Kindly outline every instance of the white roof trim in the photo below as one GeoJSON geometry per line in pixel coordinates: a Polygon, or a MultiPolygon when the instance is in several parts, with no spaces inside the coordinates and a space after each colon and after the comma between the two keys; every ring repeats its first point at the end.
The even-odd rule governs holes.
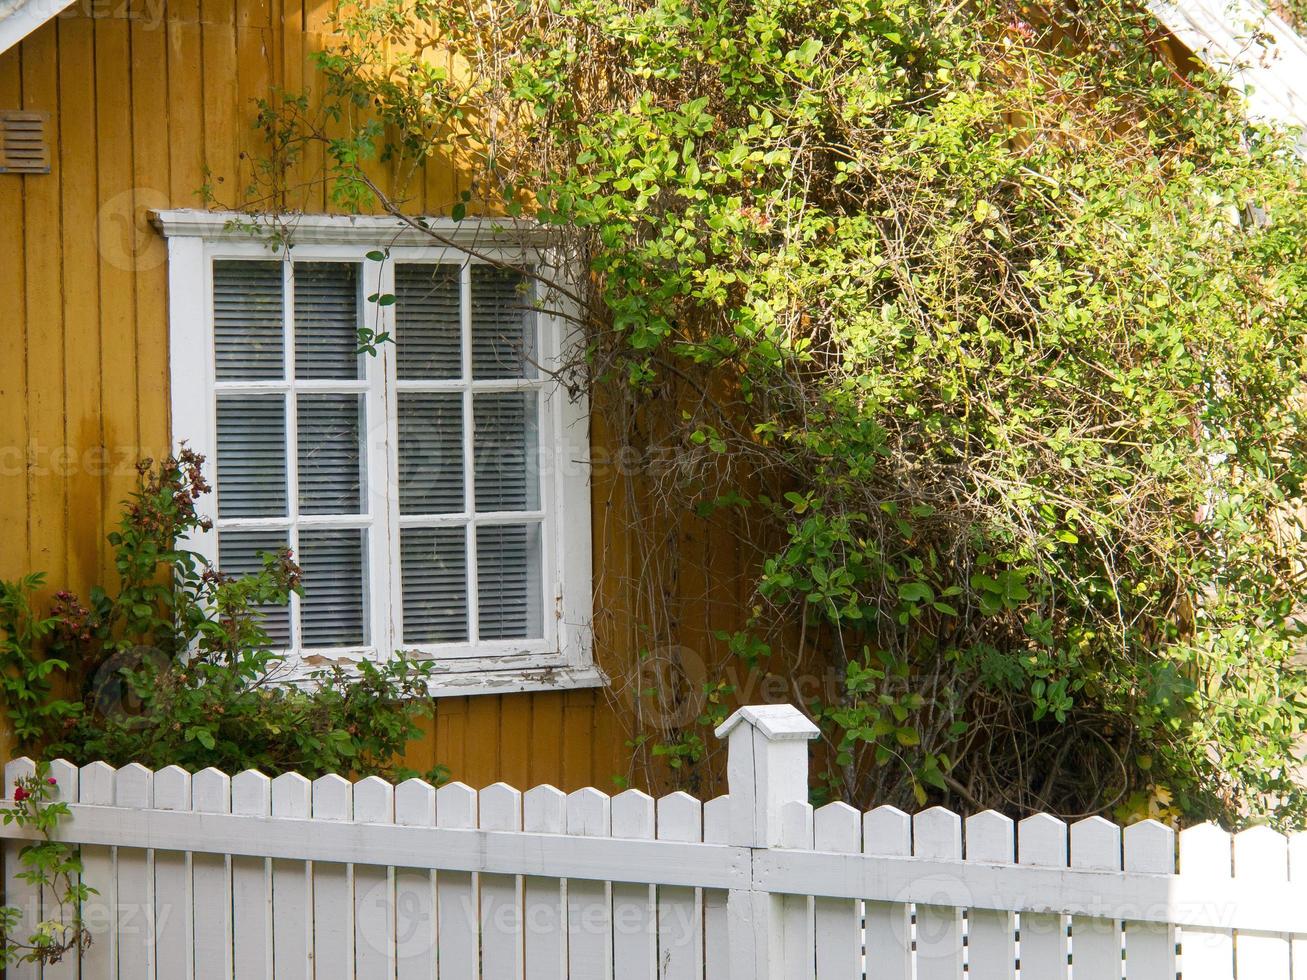
{"type": "Polygon", "coordinates": [[[14,46],[45,23],[53,18],[72,4],[73,0],[0,0],[0,54],[14,46]]]}
{"type": "Polygon", "coordinates": [[[1302,129],[1307,135],[1307,43],[1281,18],[1268,10],[1259,0],[1151,0],[1151,11],[1176,38],[1212,67],[1231,71],[1230,86],[1245,95],[1252,118],[1302,129]]]}

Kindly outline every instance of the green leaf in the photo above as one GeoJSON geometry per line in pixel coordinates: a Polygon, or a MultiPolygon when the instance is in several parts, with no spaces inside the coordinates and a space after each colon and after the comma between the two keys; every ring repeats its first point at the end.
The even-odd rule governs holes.
{"type": "Polygon", "coordinates": [[[920,734],[915,728],[907,727],[902,727],[896,730],[895,735],[896,741],[901,745],[906,747],[915,746],[920,744],[920,734]]]}
{"type": "Polygon", "coordinates": [[[897,591],[900,599],[911,602],[924,601],[931,601],[935,598],[933,590],[924,582],[912,582],[900,586],[897,591]]]}
{"type": "Polygon", "coordinates": [[[798,49],[799,59],[804,62],[810,64],[814,62],[821,51],[823,46],[821,40],[817,38],[809,38],[802,43],[798,49]]]}

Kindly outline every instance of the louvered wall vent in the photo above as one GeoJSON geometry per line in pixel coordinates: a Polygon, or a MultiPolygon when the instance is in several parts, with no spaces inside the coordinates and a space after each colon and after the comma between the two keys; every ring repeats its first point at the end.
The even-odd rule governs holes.
{"type": "Polygon", "coordinates": [[[48,113],[11,110],[0,110],[0,173],[45,174],[50,172],[50,154],[46,139],[48,113]]]}

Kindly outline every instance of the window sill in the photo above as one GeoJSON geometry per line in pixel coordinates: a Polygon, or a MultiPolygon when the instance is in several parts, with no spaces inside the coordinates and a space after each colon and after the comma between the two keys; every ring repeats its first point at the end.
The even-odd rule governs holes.
{"type": "MultiPolygon", "coordinates": [[[[586,689],[604,687],[610,683],[608,676],[595,665],[548,664],[549,659],[562,660],[557,654],[550,658],[537,655],[513,658],[517,663],[495,664],[495,657],[473,660],[446,659],[435,663],[427,681],[428,693],[434,698],[586,689]]],[[[330,657],[319,653],[306,660],[288,662],[269,679],[271,683],[310,688],[316,684],[313,674],[333,665],[342,668],[346,677],[354,678],[358,676],[354,666],[359,658],[373,659],[371,651],[357,650],[330,657]]],[[[420,654],[410,650],[409,655],[417,659],[426,659],[420,654]]]]}
{"type": "Polygon", "coordinates": [[[603,687],[608,685],[609,679],[596,665],[580,667],[513,668],[494,670],[460,671],[435,668],[428,686],[429,692],[433,698],[530,692],[571,690],[603,687]]]}

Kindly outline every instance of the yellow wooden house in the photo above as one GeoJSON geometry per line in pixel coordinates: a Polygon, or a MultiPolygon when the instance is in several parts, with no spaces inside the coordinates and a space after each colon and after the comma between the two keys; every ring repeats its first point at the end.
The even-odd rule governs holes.
{"type": "MultiPolygon", "coordinates": [[[[43,569],[51,587],[82,591],[114,577],[105,537],[135,481],[135,463],[186,441],[215,461],[214,531],[196,546],[236,570],[263,549],[289,543],[304,566],[306,594],[274,623],[299,663],[414,648],[438,659],[437,706],[427,739],[410,752],[415,769],[440,763],[471,784],[606,786],[626,772],[637,681],[617,674],[649,640],[637,629],[650,571],[633,558],[635,478],[615,461],[621,440],[531,366],[560,355],[569,340],[561,325],[513,303],[519,285],[489,265],[457,261],[384,217],[331,215],[321,187],[291,222],[295,261],[285,263],[230,225],[229,215],[200,210],[199,188],[236,188],[263,138],[251,128],[254,101],[275,89],[312,89],[312,54],[326,43],[326,0],[0,0],[0,578],[43,569]],[[353,351],[363,296],[394,291],[398,344],[369,359],[353,351]],[[392,248],[385,267],[367,257],[382,243],[392,248]]],[[[749,602],[749,560],[732,529],[686,521],[666,534],[656,588],[672,615],[671,657],[694,677],[719,660],[714,634],[737,627],[749,602]]],[[[1256,112],[1307,123],[1307,49],[1286,26],[1243,0],[1176,0],[1156,7],[1178,44],[1223,63],[1239,59],[1254,19],[1275,39],[1234,73],[1256,112]]],[[[446,215],[463,190],[457,168],[429,166],[415,208],[446,215]]],[[[447,235],[476,237],[480,249],[530,252],[530,234],[450,222],[447,235]]]]}

